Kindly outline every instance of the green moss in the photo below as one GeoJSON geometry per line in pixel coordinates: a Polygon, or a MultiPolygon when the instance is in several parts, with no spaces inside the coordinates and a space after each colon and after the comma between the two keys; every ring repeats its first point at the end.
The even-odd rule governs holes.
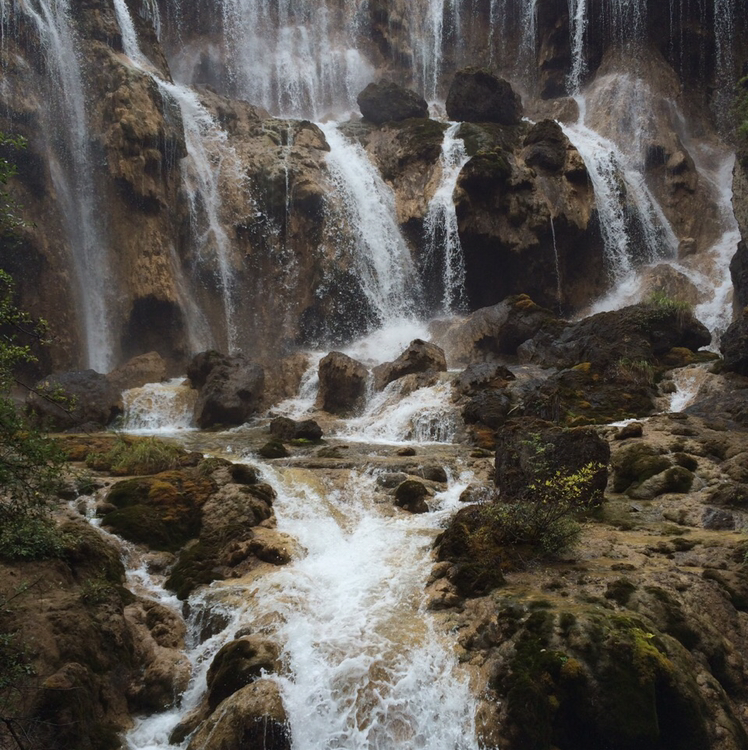
{"type": "Polygon", "coordinates": [[[638,486],[647,479],[671,467],[670,460],[661,454],[654,448],[644,443],[636,443],[629,446],[615,456],[612,463],[615,474],[613,485],[613,490],[619,493],[638,486]]]}
{"type": "Polygon", "coordinates": [[[183,449],[152,437],[136,439],[120,437],[114,445],[106,452],[91,452],[86,458],[86,463],[89,468],[99,471],[109,471],[115,475],[133,475],[154,474],[175,468],[186,454],[183,449]]]}
{"type": "Polygon", "coordinates": [[[275,459],[288,457],[290,454],[281,441],[277,440],[271,440],[258,450],[258,454],[265,459],[275,459]]]}
{"type": "Polygon", "coordinates": [[[179,558],[166,582],[166,587],[174,591],[180,600],[186,599],[194,589],[201,585],[208,584],[217,579],[218,575],[215,570],[216,566],[216,558],[219,552],[219,544],[214,541],[209,542],[201,541],[180,552],[179,558]]]}
{"type": "Polygon", "coordinates": [[[615,601],[621,606],[626,606],[631,596],[637,588],[631,581],[625,578],[621,578],[608,584],[605,594],[605,598],[615,601]]]}

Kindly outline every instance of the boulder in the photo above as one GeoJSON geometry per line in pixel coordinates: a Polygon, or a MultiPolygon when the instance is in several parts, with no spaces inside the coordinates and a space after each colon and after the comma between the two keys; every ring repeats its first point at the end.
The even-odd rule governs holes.
{"type": "Polygon", "coordinates": [[[464,407],[462,414],[464,421],[468,424],[480,423],[494,429],[498,429],[505,423],[512,408],[512,402],[510,396],[505,392],[494,390],[486,390],[475,394],[464,407]]]}
{"type": "Polygon", "coordinates": [[[368,378],[368,372],[365,366],[356,360],[340,352],[331,352],[319,362],[319,394],[317,404],[323,410],[333,414],[344,415],[354,414],[364,407],[366,397],[368,378]]]}
{"type": "Polygon", "coordinates": [[[37,383],[28,398],[27,405],[32,413],[45,429],[55,431],[104,428],[123,412],[120,392],[105,375],[90,370],[58,373],[50,376],[37,383]],[[58,395],[63,399],[58,402],[58,395]]]}
{"type": "MultiPolygon", "coordinates": [[[[465,365],[490,361],[517,353],[518,347],[542,331],[553,331],[562,328],[563,324],[551,311],[536,304],[525,294],[508,297],[493,306],[482,308],[450,326],[440,337],[450,361],[465,365]]],[[[469,370],[458,381],[458,386],[462,391],[472,379],[491,380],[490,372],[483,370],[469,370]]],[[[512,379],[503,370],[496,375],[502,379],[512,379]]]]}
{"type": "Polygon", "coordinates": [[[445,372],[447,368],[445,355],[443,349],[433,344],[416,338],[409,346],[395,361],[381,364],[373,369],[376,390],[381,390],[395,380],[414,373],[424,373],[430,371],[445,372]]]}
{"type": "Polygon", "coordinates": [[[167,378],[167,363],[157,352],[150,352],[132,358],[123,365],[108,373],[107,377],[111,384],[120,392],[131,389],[141,387],[149,383],[160,382],[167,378]]]}
{"type": "Polygon", "coordinates": [[[302,440],[319,441],[322,437],[323,433],[321,428],[317,422],[313,420],[296,421],[286,417],[278,417],[273,419],[269,427],[271,435],[283,441],[298,440],[302,440]]]}
{"type": "Polygon", "coordinates": [[[587,496],[578,498],[580,507],[601,504],[607,482],[610,453],[609,444],[592,428],[563,429],[541,420],[524,418],[508,421],[497,435],[495,467],[495,481],[503,501],[520,500],[533,493],[530,485],[577,473],[587,465],[593,464],[593,472],[591,480],[586,488],[587,496]]]}
{"type": "Polygon", "coordinates": [[[426,513],[429,509],[426,499],[430,494],[426,486],[417,480],[408,479],[400,484],[395,491],[395,505],[411,513],[426,513]]]}
{"type": "Polygon", "coordinates": [[[207,673],[208,699],[210,710],[214,710],[220,703],[238,690],[259,679],[266,673],[278,673],[280,666],[280,649],[274,642],[257,636],[246,636],[228,643],[220,649],[213,660],[207,673]]]}
{"type": "Polygon", "coordinates": [[[193,736],[188,746],[188,750],[236,750],[236,748],[263,748],[263,750],[291,750],[291,737],[283,704],[279,685],[268,679],[259,679],[235,692],[222,703],[219,710],[215,711],[193,736]]]}
{"type": "Polygon", "coordinates": [[[262,403],[264,389],[265,375],[263,367],[246,359],[242,356],[229,357],[214,351],[209,351],[196,355],[188,367],[188,376],[193,386],[200,390],[195,406],[194,419],[198,427],[204,429],[219,425],[241,425],[258,412],[262,403]]]}
{"type": "Polygon", "coordinates": [[[522,117],[522,101],[510,84],[487,69],[471,67],[456,72],[448,93],[446,103],[447,114],[450,120],[466,122],[493,122],[505,125],[518,125],[522,117]]]}
{"type": "Polygon", "coordinates": [[[561,329],[544,329],[519,347],[518,354],[522,362],[557,367],[572,367],[581,363],[591,363],[595,370],[612,372],[615,368],[638,363],[652,363],[676,347],[695,351],[711,342],[711,335],[706,327],[696,319],[690,309],[666,299],[656,298],[649,302],[597,314],[566,325],[561,329]]]}
{"type": "Polygon", "coordinates": [[[384,79],[376,83],[371,83],[357,96],[357,102],[364,118],[378,125],[392,121],[401,121],[412,118],[428,118],[428,103],[416,93],[393,82],[384,79]]]}
{"type": "Polygon", "coordinates": [[[454,383],[455,390],[464,395],[473,394],[486,389],[502,389],[510,382],[516,379],[514,375],[505,365],[493,363],[476,363],[468,366],[458,377],[454,383]]]}
{"type": "Polygon", "coordinates": [[[724,371],[735,372],[741,375],[748,376],[748,312],[743,311],[742,315],[732,323],[722,335],[720,345],[720,350],[724,359],[724,371]]]}

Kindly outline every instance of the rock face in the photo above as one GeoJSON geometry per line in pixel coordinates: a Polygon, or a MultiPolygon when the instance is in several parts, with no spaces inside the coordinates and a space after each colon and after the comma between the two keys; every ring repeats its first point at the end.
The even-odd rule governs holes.
{"type": "Polygon", "coordinates": [[[371,83],[358,95],[357,102],[365,119],[378,125],[388,122],[405,120],[411,118],[428,118],[428,106],[424,98],[414,92],[386,79],[376,83],[371,83]]]}
{"type": "Polygon", "coordinates": [[[395,361],[378,365],[373,371],[375,382],[375,387],[380,390],[390,383],[407,375],[423,373],[430,371],[443,372],[447,369],[444,351],[434,344],[415,339],[409,346],[395,361]]]}
{"type": "Polygon", "coordinates": [[[195,407],[194,421],[201,429],[217,425],[241,425],[258,411],[262,402],[265,377],[264,369],[259,365],[248,361],[242,357],[226,357],[214,351],[198,354],[187,370],[192,384],[200,390],[195,407]]]}
{"type": "Polygon", "coordinates": [[[320,386],[318,400],[318,406],[328,412],[341,415],[354,414],[364,406],[369,375],[367,370],[363,364],[339,352],[332,352],[321,360],[319,367],[319,374],[320,386]]]}
{"type": "Polygon", "coordinates": [[[721,338],[720,349],[724,358],[724,366],[725,370],[743,375],[748,375],[748,314],[744,311],[742,315],[730,325],[721,338]]]}
{"type": "Polygon", "coordinates": [[[446,102],[447,113],[450,120],[465,122],[494,122],[503,125],[517,125],[522,117],[522,104],[519,95],[514,92],[510,83],[484,68],[467,68],[457,72],[450,87],[446,102]]]}

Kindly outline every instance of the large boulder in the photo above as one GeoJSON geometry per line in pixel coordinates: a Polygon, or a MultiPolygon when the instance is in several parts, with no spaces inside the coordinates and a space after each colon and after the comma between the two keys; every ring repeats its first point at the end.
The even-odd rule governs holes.
{"type": "Polygon", "coordinates": [[[365,366],[356,360],[340,352],[331,352],[319,362],[319,392],[317,404],[323,410],[333,414],[344,415],[354,414],[364,407],[365,402],[369,375],[365,366]]]}
{"type": "Polygon", "coordinates": [[[441,348],[436,345],[416,338],[408,347],[395,361],[384,363],[375,367],[373,371],[376,389],[381,390],[390,383],[407,375],[418,373],[424,373],[430,371],[443,372],[447,369],[445,353],[441,348]]]}
{"type": "Polygon", "coordinates": [[[423,98],[414,92],[390,81],[384,79],[376,83],[371,83],[357,96],[357,102],[364,118],[378,125],[392,121],[401,121],[411,118],[428,118],[428,104],[423,98]]]}
{"type": "Polygon", "coordinates": [[[48,430],[103,429],[122,413],[121,393],[109,380],[107,376],[90,369],[83,371],[76,371],[59,373],[49,376],[36,384],[27,401],[28,407],[38,421],[48,430]]]}
{"type": "Polygon", "coordinates": [[[689,308],[665,299],[656,298],[649,302],[631,306],[619,310],[601,313],[567,325],[561,330],[544,330],[522,345],[518,351],[521,361],[556,367],[569,367],[589,362],[600,371],[626,363],[652,363],[675,347],[695,351],[711,342],[711,335],[706,327],[697,320],[689,308]]]}
{"type": "Polygon", "coordinates": [[[566,162],[568,140],[561,127],[555,120],[542,120],[534,125],[524,139],[524,148],[522,155],[525,163],[544,173],[557,173],[563,170],[566,162]]]}
{"type": "Polygon", "coordinates": [[[259,679],[237,691],[227,698],[195,734],[188,746],[188,750],[235,750],[239,748],[263,748],[263,750],[291,750],[291,737],[283,704],[279,685],[269,679],[259,679]]]}
{"type": "Polygon", "coordinates": [[[122,391],[141,387],[149,383],[160,382],[167,378],[167,363],[159,353],[151,352],[134,357],[108,374],[107,378],[117,390],[122,391]]]}
{"type": "Polygon", "coordinates": [[[297,421],[286,417],[276,417],[270,424],[269,428],[271,435],[282,441],[301,440],[306,440],[317,441],[321,439],[323,434],[322,429],[316,421],[310,420],[297,421]]]}
{"type": "Polygon", "coordinates": [[[221,648],[213,660],[207,673],[208,701],[210,709],[214,710],[220,703],[238,690],[259,679],[266,673],[278,672],[280,668],[280,650],[274,642],[257,636],[246,636],[230,642],[221,648]]]}
{"type": "Polygon", "coordinates": [[[721,337],[720,350],[724,359],[724,369],[729,372],[735,372],[742,375],[748,375],[748,312],[743,311],[742,315],[731,324],[721,337]]]}
{"type": "Polygon", "coordinates": [[[466,122],[493,122],[505,125],[514,125],[520,123],[522,116],[522,104],[520,96],[514,91],[510,83],[484,68],[469,67],[458,71],[455,75],[448,93],[446,103],[447,114],[450,120],[466,122]]]}
{"type": "Polygon", "coordinates": [[[464,365],[489,361],[509,355],[515,355],[519,346],[533,337],[541,331],[551,331],[559,329],[563,325],[551,311],[536,304],[525,294],[508,297],[497,304],[477,310],[466,318],[454,322],[438,336],[451,362],[464,365]]]}
{"type": "Polygon", "coordinates": [[[213,351],[197,354],[188,367],[188,376],[193,386],[198,388],[199,392],[195,407],[194,417],[196,425],[203,429],[219,425],[241,425],[260,410],[263,398],[265,377],[264,370],[261,366],[246,359],[242,356],[229,357],[213,351]]]}
{"type": "Polygon", "coordinates": [[[508,500],[532,498],[532,485],[540,485],[544,482],[575,474],[591,464],[593,468],[592,478],[585,488],[589,496],[578,498],[580,507],[601,503],[608,478],[608,465],[610,461],[610,448],[608,442],[601,438],[593,428],[563,429],[543,421],[531,419],[518,419],[507,422],[497,436],[497,443],[495,467],[495,481],[502,498],[508,500]]]}

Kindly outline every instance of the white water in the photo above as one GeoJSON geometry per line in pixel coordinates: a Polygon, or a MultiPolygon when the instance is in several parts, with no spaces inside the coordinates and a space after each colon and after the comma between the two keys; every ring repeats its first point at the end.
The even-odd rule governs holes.
{"type": "Polygon", "coordinates": [[[231,244],[224,227],[221,190],[227,182],[242,187],[243,181],[236,156],[228,141],[227,135],[200,101],[196,93],[186,86],[172,83],[161,78],[142,52],[126,0],[114,0],[114,7],[122,36],[124,52],[138,69],[150,76],[157,85],[163,96],[177,103],[181,113],[188,156],[182,167],[183,181],[189,201],[191,224],[199,265],[206,265],[213,270],[221,296],[224,314],[226,349],[230,354],[238,353],[238,333],[236,317],[237,292],[236,277],[231,258],[231,244]]]}
{"type": "Polygon", "coordinates": [[[677,249],[677,241],[671,227],[646,184],[639,153],[626,153],[616,144],[586,125],[587,100],[580,94],[576,98],[580,112],[578,122],[572,125],[562,125],[564,132],[583,158],[592,181],[612,286],[617,287],[631,277],[635,259],[640,263],[674,255],[677,249]],[[626,213],[634,216],[641,231],[641,237],[632,236],[630,229],[631,222],[626,213]]]}
{"type": "Polygon", "coordinates": [[[66,228],[73,255],[72,266],[77,287],[77,302],[84,339],[87,366],[103,373],[109,372],[114,364],[114,346],[110,327],[112,300],[108,291],[114,287],[105,238],[104,215],[99,206],[93,178],[95,169],[90,146],[92,138],[88,125],[83,79],[72,21],[72,12],[69,0],[33,0],[23,3],[0,0],[0,14],[4,20],[9,15],[8,6],[16,13],[23,13],[31,20],[39,37],[49,77],[49,109],[45,109],[47,133],[58,133],[59,141],[49,140],[51,175],[63,210],[66,228]],[[55,126],[60,122],[65,123],[61,129],[55,126]]]}
{"type": "Polygon", "coordinates": [[[150,383],[143,386],[125,391],[122,395],[124,410],[122,429],[129,433],[159,434],[160,433],[169,434],[193,428],[192,415],[197,393],[183,378],[177,378],[163,383],[150,383]]]}
{"type": "Polygon", "coordinates": [[[430,202],[424,222],[426,252],[422,272],[425,278],[441,276],[442,293],[438,312],[445,314],[462,311],[466,303],[465,280],[466,269],[460,239],[453,195],[456,188],[459,175],[469,158],[463,140],[457,136],[461,123],[452,123],[444,134],[440,159],[441,181],[430,202]]]}
{"type": "Polygon", "coordinates": [[[383,325],[398,318],[409,318],[415,314],[417,301],[421,298],[420,287],[408,247],[396,222],[393,192],[386,184],[361,145],[345,138],[335,123],[319,124],[331,149],[327,156],[327,163],[332,181],[343,204],[349,227],[353,234],[353,245],[357,274],[367,299],[383,325]]]}
{"type": "Polygon", "coordinates": [[[285,657],[292,676],[279,678],[291,727],[294,750],[322,750],[329,747],[350,750],[388,749],[477,750],[473,727],[474,706],[465,682],[455,675],[456,659],[432,626],[422,596],[432,540],[444,517],[455,510],[464,481],[435,499],[438,512],[417,516],[388,512],[377,501],[373,475],[352,473],[344,487],[315,489],[301,472],[268,475],[279,494],[275,507],[279,529],[296,537],[306,550],[306,557],[259,581],[256,614],[282,619],[277,636],[285,645],[285,657]]]}

